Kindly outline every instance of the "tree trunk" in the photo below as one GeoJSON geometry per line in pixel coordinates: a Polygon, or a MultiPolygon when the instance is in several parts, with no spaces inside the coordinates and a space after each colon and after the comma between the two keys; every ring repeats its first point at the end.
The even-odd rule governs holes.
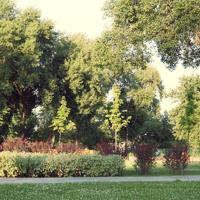
{"type": "Polygon", "coordinates": [[[78,131],[78,129],[75,133],[75,143],[78,147],[79,142],[78,139],[78,134],[79,136],[78,131]]]}
{"type": "Polygon", "coordinates": [[[61,143],[61,135],[63,134],[59,133],[59,141],[58,142],[60,146],[61,143]]]}
{"type": "Polygon", "coordinates": [[[26,116],[27,118],[26,113],[23,103],[22,99],[20,105],[21,108],[19,112],[20,112],[21,117],[20,121],[21,119],[20,124],[22,129],[21,130],[24,138],[25,137],[26,138],[28,134],[27,132],[26,121],[26,116]]]}
{"type": "Polygon", "coordinates": [[[117,151],[118,147],[117,136],[117,132],[115,131],[114,135],[115,133],[115,153],[117,151]]]}
{"type": "Polygon", "coordinates": [[[126,133],[125,146],[125,152],[128,152],[128,137],[129,139],[128,127],[126,127],[126,133]]]}

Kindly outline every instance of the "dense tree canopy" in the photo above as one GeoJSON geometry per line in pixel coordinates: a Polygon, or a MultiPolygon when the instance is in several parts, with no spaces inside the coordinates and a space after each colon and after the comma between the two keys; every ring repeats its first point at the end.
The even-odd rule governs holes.
{"type": "Polygon", "coordinates": [[[131,115],[131,121],[128,126],[121,131],[121,142],[126,138],[135,141],[140,141],[144,140],[144,134],[146,140],[158,141],[158,138],[162,135],[161,131],[160,110],[159,104],[162,97],[163,88],[161,80],[159,75],[155,68],[147,66],[148,55],[146,58],[140,46],[132,46],[124,36],[123,38],[123,33],[112,29],[111,31],[104,33],[102,37],[97,40],[95,44],[93,63],[104,72],[104,88],[108,91],[116,84],[120,86],[121,90],[121,97],[123,100],[123,105],[121,105],[121,112],[123,111],[125,119],[126,118],[131,115]]]}
{"type": "MultiPolygon", "coordinates": [[[[161,57],[162,61],[168,64],[170,68],[174,68],[179,61],[185,66],[190,66],[195,67],[199,66],[199,51],[200,45],[199,41],[200,23],[200,2],[195,0],[164,0],[166,1],[158,0],[108,0],[105,8],[107,15],[113,18],[114,24],[114,28],[119,30],[129,36],[129,41],[133,45],[144,43],[155,44],[161,57]]],[[[145,51],[148,52],[147,48],[145,51]]]]}
{"type": "MultiPolygon", "coordinates": [[[[117,133],[117,142],[131,141],[136,142],[156,142],[163,147],[171,138],[171,128],[167,115],[161,116],[160,111],[160,101],[163,95],[163,86],[159,74],[156,69],[148,65],[151,57],[149,46],[155,43],[163,60],[173,67],[180,59],[187,64],[192,62],[194,67],[198,62],[196,55],[198,47],[198,34],[195,34],[195,39],[182,27],[174,22],[175,14],[173,12],[173,26],[167,25],[171,17],[161,24],[161,19],[167,13],[162,10],[166,7],[165,2],[152,0],[148,1],[116,0],[109,0],[105,9],[108,15],[113,17],[114,22],[111,30],[106,32],[99,38],[92,41],[81,35],[75,35],[68,37],[56,31],[50,21],[42,19],[39,12],[33,9],[18,10],[10,0],[0,0],[0,127],[1,141],[9,136],[25,137],[32,140],[37,139],[50,139],[54,136],[62,135],[62,141],[76,141],[93,148],[102,138],[114,143],[113,131],[117,133]],[[188,56],[192,46],[188,44],[188,37],[193,41],[193,45],[196,45],[194,51],[188,56]],[[69,133],[72,123],[74,134],[62,134],[69,133]],[[116,97],[116,86],[121,90],[116,97]],[[164,35],[163,30],[165,26],[169,28],[164,35]],[[108,113],[111,126],[107,126],[108,113]],[[109,102],[108,100],[109,94],[113,93],[109,102]],[[173,34],[177,30],[175,39],[173,34]],[[178,28],[173,29],[174,25],[178,28]]],[[[179,8],[185,9],[191,6],[192,14],[197,11],[186,1],[183,5],[177,1],[172,1],[173,9],[176,13],[177,21],[179,8]]],[[[191,27],[191,32],[197,33],[198,27],[198,22],[195,27],[191,27]]],[[[191,16],[190,20],[196,20],[191,16]]]]}
{"type": "Polygon", "coordinates": [[[59,36],[54,30],[54,28],[51,22],[40,18],[40,14],[37,10],[29,9],[19,12],[15,9],[9,1],[5,1],[1,0],[2,16],[0,19],[0,74],[1,81],[0,88],[1,99],[1,110],[9,110],[7,121],[7,125],[10,126],[9,129],[10,134],[23,135],[29,138],[29,128],[33,129],[31,122],[33,120],[32,109],[36,106],[43,103],[42,99],[46,98],[45,94],[47,90],[50,91],[53,84],[56,80],[54,67],[57,71],[64,60],[58,60],[57,49],[59,45],[59,36]],[[3,12],[5,8],[7,12],[3,12]],[[15,131],[12,130],[14,127],[15,131]]]}
{"type": "Polygon", "coordinates": [[[171,112],[171,120],[173,125],[173,131],[176,138],[180,140],[184,140],[189,143],[190,146],[197,149],[200,147],[200,137],[199,133],[200,119],[200,78],[199,76],[191,76],[189,77],[183,77],[181,80],[181,85],[173,91],[172,90],[171,96],[176,100],[178,104],[171,112]]]}

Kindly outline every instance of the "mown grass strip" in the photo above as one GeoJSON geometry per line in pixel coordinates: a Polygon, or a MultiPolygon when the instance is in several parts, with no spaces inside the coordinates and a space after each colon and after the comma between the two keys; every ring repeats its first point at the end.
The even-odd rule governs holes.
{"type": "Polygon", "coordinates": [[[166,183],[165,182],[159,183],[86,183],[82,184],[78,183],[72,184],[41,184],[7,185],[0,185],[0,199],[3,200],[67,200],[118,200],[158,200],[195,200],[199,199],[200,195],[200,182],[184,182],[176,181],[178,182],[166,183]]]}

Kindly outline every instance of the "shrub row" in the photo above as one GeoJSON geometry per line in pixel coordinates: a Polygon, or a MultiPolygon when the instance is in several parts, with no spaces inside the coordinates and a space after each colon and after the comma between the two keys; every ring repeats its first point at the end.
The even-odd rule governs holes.
{"type": "Polygon", "coordinates": [[[110,156],[92,155],[88,155],[66,154],[62,153],[58,154],[51,154],[29,153],[5,152],[0,152],[0,176],[3,177],[70,177],[68,176],[81,177],[85,176],[87,177],[110,176],[117,176],[122,174],[124,167],[124,163],[123,159],[119,156],[115,155],[110,156]]]}
{"type": "MultiPolygon", "coordinates": [[[[25,152],[52,153],[74,153],[87,154],[91,154],[95,152],[87,149],[86,150],[80,147],[82,146],[77,145],[74,143],[63,143],[59,145],[55,146],[53,146],[51,142],[47,141],[36,141],[32,142],[27,140],[28,139],[20,138],[7,138],[0,146],[0,152],[3,151],[9,151],[14,152],[12,151],[21,152],[25,152]]],[[[115,151],[114,146],[108,142],[101,140],[96,146],[96,150],[102,155],[109,155],[116,154],[125,157],[127,156],[127,152],[126,152],[122,149],[117,149],[119,150],[115,151]]]]}
{"type": "Polygon", "coordinates": [[[27,152],[31,152],[36,153],[34,152],[43,153],[53,153],[51,152],[58,153],[73,153],[82,151],[83,149],[77,145],[72,143],[67,143],[59,145],[55,147],[48,141],[47,142],[41,141],[37,141],[31,142],[25,139],[21,138],[10,138],[12,139],[8,139],[3,142],[0,148],[0,151],[6,151],[27,152]]]}

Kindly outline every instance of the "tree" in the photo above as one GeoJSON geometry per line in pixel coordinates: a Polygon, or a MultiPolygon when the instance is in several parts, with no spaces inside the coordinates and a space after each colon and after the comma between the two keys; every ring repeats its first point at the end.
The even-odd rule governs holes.
{"type": "Polygon", "coordinates": [[[76,126],[74,122],[70,120],[70,109],[71,108],[67,107],[67,103],[65,97],[62,97],[60,104],[60,106],[57,111],[56,117],[52,120],[52,123],[51,128],[52,126],[54,131],[58,131],[59,135],[59,139],[58,143],[60,144],[61,142],[61,138],[62,134],[66,133],[68,131],[74,131],[76,128],[76,126]]]}
{"type": "Polygon", "coordinates": [[[112,132],[114,132],[115,150],[115,152],[118,148],[118,139],[119,135],[118,134],[121,130],[122,128],[127,126],[131,119],[131,117],[127,117],[127,118],[124,117],[122,112],[120,109],[123,103],[122,99],[120,99],[120,92],[121,94],[120,88],[119,86],[115,84],[112,89],[113,91],[114,97],[113,102],[110,109],[107,114],[106,116],[107,120],[107,123],[110,124],[110,129],[111,127],[112,132]]]}
{"type": "MultiPolygon", "coordinates": [[[[120,138],[125,141],[130,141],[153,140],[159,143],[162,136],[161,130],[162,124],[160,120],[160,106],[159,104],[162,97],[163,87],[159,74],[156,69],[147,65],[148,56],[142,51],[142,47],[139,45],[133,45],[129,42],[130,38],[118,29],[113,29],[109,32],[104,33],[102,37],[98,39],[95,44],[95,49],[93,57],[93,62],[104,74],[104,81],[102,85],[107,94],[111,88],[113,84],[118,83],[121,88],[121,97],[123,100],[122,110],[127,110],[126,117],[132,116],[131,121],[127,127],[122,129],[120,133],[120,138]]],[[[107,138],[111,138],[111,133],[104,125],[100,125],[107,138]]],[[[101,121],[104,121],[102,116],[101,121]]]]}
{"type": "Polygon", "coordinates": [[[58,76],[61,66],[67,58],[68,49],[65,48],[65,52],[60,52],[62,40],[61,36],[56,31],[55,33],[53,24],[47,20],[42,20],[38,11],[33,9],[27,9],[23,11],[20,11],[16,9],[14,4],[9,0],[1,0],[0,3],[0,77],[1,81],[0,88],[0,100],[2,109],[9,108],[9,112],[7,120],[7,130],[4,130],[5,134],[13,134],[9,132],[9,126],[17,130],[17,135],[29,138],[33,136],[34,128],[33,114],[32,112],[35,107],[47,104],[49,105],[54,98],[59,97],[59,95],[54,95],[58,90],[57,83],[60,77],[58,76]],[[16,123],[12,124],[15,120],[16,123]]]}
{"type": "Polygon", "coordinates": [[[160,141],[161,147],[165,148],[170,147],[174,140],[173,132],[172,127],[172,122],[170,121],[170,117],[168,113],[169,112],[165,112],[161,117],[161,122],[162,126],[161,130],[162,136],[160,137],[160,141]]]}
{"type": "MultiPolygon", "coordinates": [[[[199,44],[200,20],[200,2],[195,0],[167,0],[163,1],[157,0],[141,0],[137,1],[129,0],[108,0],[105,7],[106,13],[109,16],[113,18],[114,28],[122,32],[129,37],[128,42],[132,45],[143,43],[155,44],[162,61],[168,64],[171,69],[175,68],[176,64],[180,62],[187,67],[189,66],[196,67],[200,64],[199,56],[200,42],[199,44]]],[[[148,48],[144,48],[143,51],[148,53],[148,48]]]]}
{"type": "Polygon", "coordinates": [[[171,112],[170,115],[171,121],[174,126],[173,127],[173,132],[176,139],[185,141],[195,150],[199,149],[200,147],[199,127],[200,123],[200,87],[199,89],[200,81],[200,77],[198,76],[192,76],[188,77],[183,77],[181,80],[181,85],[171,92],[170,96],[176,100],[178,104],[177,105],[171,112]]]}
{"type": "Polygon", "coordinates": [[[0,19],[10,19],[14,18],[14,17],[16,13],[16,8],[13,2],[8,0],[0,0],[0,19]]]}
{"type": "Polygon", "coordinates": [[[66,96],[70,96],[69,102],[71,109],[72,116],[77,125],[77,132],[79,140],[84,144],[90,146],[94,146],[99,139],[101,130],[99,128],[100,121],[97,116],[99,111],[102,107],[106,98],[106,94],[104,80],[104,74],[102,70],[98,67],[94,65],[93,61],[94,61],[93,55],[94,47],[93,48],[94,42],[81,35],[75,35],[69,38],[72,44],[71,49],[71,54],[69,60],[66,61],[65,66],[66,71],[65,78],[68,84],[69,90],[66,96]]]}
{"type": "Polygon", "coordinates": [[[106,101],[107,95],[112,88],[119,87],[116,98],[109,112],[112,127],[107,133],[115,132],[116,146],[119,138],[126,141],[130,140],[134,141],[150,139],[160,141],[161,135],[158,131],[162,129],[159,112],[159,104],[163,89],[159,75],[155,69],[147,66],[150,56],[148,49],[148,41],[156,41],[154,37],[147,37],[146,30],[150,29],[149,25],[145,27],[142,23],[146,23],[143,10],[150,6],[147,1],[142,0],[133,2],[129,0],[111,0],[107,10],[114,19],[114,24],[111,30],[106,32],[98,40],[92,41],[81,35],[76,35],[68,37],[54,31],[54,27],[50,21],[41,19],[40,14],[37,10],[29,9],[18,11],[12,1],[0,0],[0,124],[0,130],[2,137],[9,135],[22,136],[32,139],[46,139],[52,137],[50,126],[53,125],[55,131],[59,132],[60,142],[63,134],[71,129],[70,125],[76,124],[76,136],[72,139],[78,140],[85,145],[92,147],[98,142],[101,137],[107,136],[103,127],[105,119],[104,111],[108,106],[106,101]]]}
{"type": "Polygon", "coordinates": [[[0,39],[1,49],[0,47],[1,63],[0,67],[1,73],[0,75],[2,80],[0,88],[1,98],[5,99],[6,104],[10,107],[12,112],[20,113],[20,120],[19,122],[22,127],[22,134],[27,135],[26,129],[28,116],[31,114],[32,110],[36,104],[36,101],[39,99],[38,92],[42,90],[48,82],[49,69],[54,50],[54,40],[55,34],[52,29],[53,27],[51,23],[47,21],[41,22],[38,11],[32,10],[27,10],[19,14],[14,13],[12,19],[2,18],[0,20],[0,39]]]}
{"type": "Polygon", "coordinates": [[[127,98],[125,107],[127,111],[129,116],[132,116],[132,122],[128,125],[127,130],[129,136],[129,140],[136,142],[149,142],[161,144],[162,133],[161,131],[162,127],[160,109],[160,101],[162,98],[163,88],[161,80],[159,74],[155,68],[151,67],[147,67],[146,69],[141,69],[135,70],[134,77],[134,87],[126,88],[126,94],[127,98]]]}

